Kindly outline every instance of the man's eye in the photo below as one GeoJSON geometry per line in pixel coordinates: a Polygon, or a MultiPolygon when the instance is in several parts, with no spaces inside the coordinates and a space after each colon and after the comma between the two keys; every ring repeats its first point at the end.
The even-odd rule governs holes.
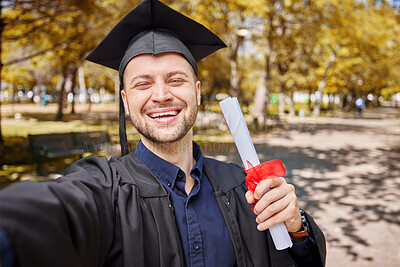
{"type": "Polygon", "coordinates": [[[149,86],[149,83],[147,82],[141,82],[137,84],[136,83],[135,88],[140,88],[138,89],[143,88],[149,86]]]}
{"type": "Polygon", "coordinates": [[[170,80],[170,83],[175,84],[180,84],[184,82],[183,80],[179,79],[174,79],[170,80]]]}

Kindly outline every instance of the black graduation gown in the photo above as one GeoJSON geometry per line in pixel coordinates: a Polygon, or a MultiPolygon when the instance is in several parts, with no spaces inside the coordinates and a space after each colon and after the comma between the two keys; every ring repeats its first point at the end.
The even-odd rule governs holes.
{"type": "MultiPolygon", "coordinates": [[[[183,265],[183,255],[169,194],[149,169],[132,154],[122,157],[114,157],[109,160],[92,156],[77,161],[66,170],[65,176],[50,182],[22,182],[8,187],[0,191],[0,227],[8,233],[19,266],[163,266],[167,267],[183,265]]],[[[206,157],[204,163],[204,170],[214,189],[214,193],[229,230],[236,254],[237,266],[296,266],[287,250],[277,251],[268,232],[259,232],[256,228],[255,217],[244,197],[246,190],[244,184],[245,172],[236,165],[223,163],[206,157]]],[[[325,262],[325,240],[323,234],[308,214],[313,237],[317,242],[321,258],[321,262],[325,262]]]]}

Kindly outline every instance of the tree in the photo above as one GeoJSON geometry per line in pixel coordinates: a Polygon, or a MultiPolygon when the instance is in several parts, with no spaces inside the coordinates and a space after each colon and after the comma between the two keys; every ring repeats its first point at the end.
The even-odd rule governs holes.
{"type": "Polygon", "coordinates": [[[118,19],[126,9],[122,7],[126,5],[123,1],[117,5],[112,1],[105,0],[101,1],[88,0],[82,1],[73,0],[65,1],[51,1],[50,5],[44,0],[39,4],[35,1],[24,1],[24,4],[17,5],[18,0],[13,7],[9,7],[9,26],[10,36],[6,39],[13,40],[14,45],[25,47],[25,49],[31,51],[31,55],[18,59],[13,59],[9,62],[16,62],[24,59],[28,59],[34,56],[51,64],[54,69],[58,69],[64,85],[60,87],[59,96],[59,105],[56,119],[62,120],[63,100],[66,90],[65,86],[71,87],[74,83],[77,70],[83,63],[85,57],[98,43],[105,34],[105,28],[110,28],[113,22],[112,18],[118,19]],[[103,20],[104,16],[110,18],[110,20],[103,20]],[[50,56],[53,60],[48,60],[50,56]]]}
{"type": "MultiPolygon", "coordinates": [[[[332,42],[338,44],[342,47],[337,52],[337,56],[334,64],[326,64],[330,67],[330,73],[326,80],[326,87],[323,88],[325,93],[341,93],[346,109],[350,109],[355,98],[361,96],[365,98],[367,94],[372,93],[378,94],[383,89],[396,83],[395,81],[399,79],[399,74],[391,71],[397,69],[393,66],[399,65],[396,61],[394,44],[398,41],[399,26],[395,19],[395,9],[387,3],[380,4],[370,0],[368,4],[356,3],[349,1],[336,6],[335,9],[338,14],[332,17],[330,20],[340,25],[332,24],[335,28],[339,28],[340,31],[333,30],[330,26],[323,36],[332,42]]],[[[330,14],[335,14],[330,8],[330,14]]]]}
{"type": "MultiPolygon", "coordinates": [[[[51,37],[54,33],[53,29],[55,25],[59,25],[60,21],[59,16],[66,18],[74,14],[81,12],[89,12],[96,1],[90,0],[81,1],[73,0],[68,1],[38,0],[14,0],[4,1],[0,0],[0,47],[5,46],[7,42],[11,42],[15,45],[23,46],[25,45],[30,48],[22,50],[29,53],[20,55],[7,53],[8,61],[4,63],[3,61],[4,51],[0,50],[0,75],[4,66],[8,66],[39,56],[63,46],[69,45],[69,43],[65,43],[63,39],[53,42],[41,43],[35,46],[38,40],[42,41],[43,34],[47,32],[51,37]]],[[[1,129],[1,112],[0,115],[0,145],[4,145],[1,129]]]]}

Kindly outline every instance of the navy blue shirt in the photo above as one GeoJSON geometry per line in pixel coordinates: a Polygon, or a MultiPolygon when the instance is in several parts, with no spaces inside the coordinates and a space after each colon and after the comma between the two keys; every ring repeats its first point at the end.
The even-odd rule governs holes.
{"type": "Polygon", "coordinates": [[[5,267],[10,267],[14,266],[14,256],[10,241],[8,237],[8,236],[4,230],[0,229],[0,266],[5,267]]]}
{"type": "Polygon", "coordinates": [[[135,152],[138,159],[148,167],[170,193],[176,219],[177,227],[182,245],[186,266],[234,266],[236,261],[234,250],[230,236],[224,220],[214,197],[212,187],[208,179],[203,171],[203,156],[200,147],[195,143],[193,143],[193,154],[196,162],[189,175],[196,181],[188,196],[185,191],[186,175],[180,168],[160,158],[145,147],[140,141],[135,152]]]}

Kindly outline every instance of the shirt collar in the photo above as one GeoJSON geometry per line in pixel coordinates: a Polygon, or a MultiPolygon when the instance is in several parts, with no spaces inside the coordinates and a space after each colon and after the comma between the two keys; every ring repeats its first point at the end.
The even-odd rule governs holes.
{"type": "MultiPolygon", "coordinates": [[[[170,183],[174,186],[180,168],[173,164],[161,158],[148,149],[144,144],[140,141],[137,146],[135,152],[136,157],[151,170],[154,175],[164,183],[170,183]]],[[[196,161],[196,163],[190,172],[191,176],[200,180],[203,170],[203,155],[200,147],[197,143],[193,142],[193,156],[196,161]]]]}

